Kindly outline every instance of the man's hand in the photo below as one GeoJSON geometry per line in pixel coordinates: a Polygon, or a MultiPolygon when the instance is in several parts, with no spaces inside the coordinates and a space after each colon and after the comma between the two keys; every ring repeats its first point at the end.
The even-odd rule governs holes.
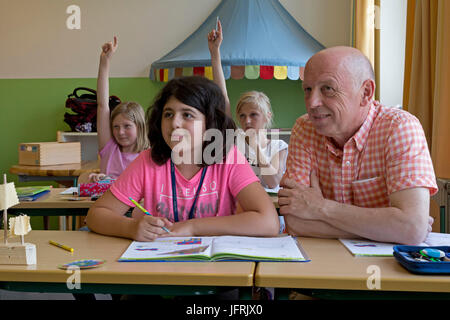
{"type": "Polygon", "coordinates": [[[303,186],[298,184],[294,180],[287,178],[283,178],[280,183],[281,188],[278,194],[278,202],[280,209],[280,214],[285,215],[293,215],[299,218],[310,220],[316,220],[319,214],[320,209],[323,207],[325,200],[320,189],[319,181],[314,172],[311,172],[310,181],[312,182],[310,187],[303,186]]]}
{"type": "Polygon", "coordinates": [[[428,227],[427,231],[428,231],[427,236],[428,238],[428,234],[432,232],[432,226],[434,222],[434,218],[430,216],[428,218],[428,227]]]}

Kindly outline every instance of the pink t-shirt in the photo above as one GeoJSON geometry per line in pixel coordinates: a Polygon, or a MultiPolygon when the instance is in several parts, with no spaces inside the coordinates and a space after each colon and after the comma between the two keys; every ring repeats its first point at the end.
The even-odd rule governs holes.
{"type": "MultiPolygon", "coordinates": [[[[153,216],[165,217],[174,222],[170,160],[159,166],[152,161],[150,150],[144,150],[135,161],[131,163],[110,189],[116,198],[127,205],[134,207],[132,202],[127,198],[131,197],[138,202],[144,197],[144,206],[153,216]]],[[[198,218],[214,216],[226,216],[234,214],[236,209],[236,196],[242,189],[250,184],[259,180],[255,175],[245,158],[234,146],[229,152],[225,163],[208,166],[201,190],[197,201],[194,217],[198,218]]],[[[179,221],[187,220],[201,178],[202,170],[189,180],[183,177],[175,166],[175,170],[177,197],[177,203],[179,215],[179,221]]]]}
{"type": "Polygon", "coordinates": [[[121,152],[119,146],[113,138],[111,138],[99,153],[100,157],[100,172],[104,173],[112,178],[116,179],[125,169],[130,163],[136,159],[139,153],[127,153],[121,152]]]}

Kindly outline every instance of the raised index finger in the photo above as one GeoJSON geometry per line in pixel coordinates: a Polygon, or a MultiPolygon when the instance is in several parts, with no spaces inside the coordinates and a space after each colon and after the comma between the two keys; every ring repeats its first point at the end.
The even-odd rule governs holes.
{"type": "Polygon", "coordinates": [[[222,26],[220,20],[220,18],[217,22],[217,29],[218,37],[220,37],[221,39],[222,35],[222,26]]]}

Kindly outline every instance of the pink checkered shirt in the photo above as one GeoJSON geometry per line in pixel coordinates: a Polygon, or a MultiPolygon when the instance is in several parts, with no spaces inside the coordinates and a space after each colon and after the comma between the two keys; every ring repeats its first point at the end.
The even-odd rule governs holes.
{"type": "Polygon", "coordinates": [[[421,125],[417,118],[405,111],[384,107],[374,100],[366,119],[362,126],[346,144],[342,150],[336,147],[327,137],[317,134],[307,114],[298,118],[292,130],[288,151],[287,168],[285,175],[303,185],[310,186],[310,173],[313,168],[319,178],[322,192],[325,198],[362,207],[386,207],[390,205],[389,196],[393,192],[414,187],[425,187],[429,189],[431,196],[437,192],[436,180],[432,163],[424,133],[421,125]]]}

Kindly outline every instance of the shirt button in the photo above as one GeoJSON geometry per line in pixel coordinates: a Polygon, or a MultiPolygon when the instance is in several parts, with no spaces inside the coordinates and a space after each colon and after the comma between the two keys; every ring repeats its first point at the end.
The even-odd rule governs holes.
{"type": "Polygon", "coordinates": [[[348,166],[352,165],[351,164],[351,162],[350,161],[346,161],[345,165],[346,164],[348,166]]]}

